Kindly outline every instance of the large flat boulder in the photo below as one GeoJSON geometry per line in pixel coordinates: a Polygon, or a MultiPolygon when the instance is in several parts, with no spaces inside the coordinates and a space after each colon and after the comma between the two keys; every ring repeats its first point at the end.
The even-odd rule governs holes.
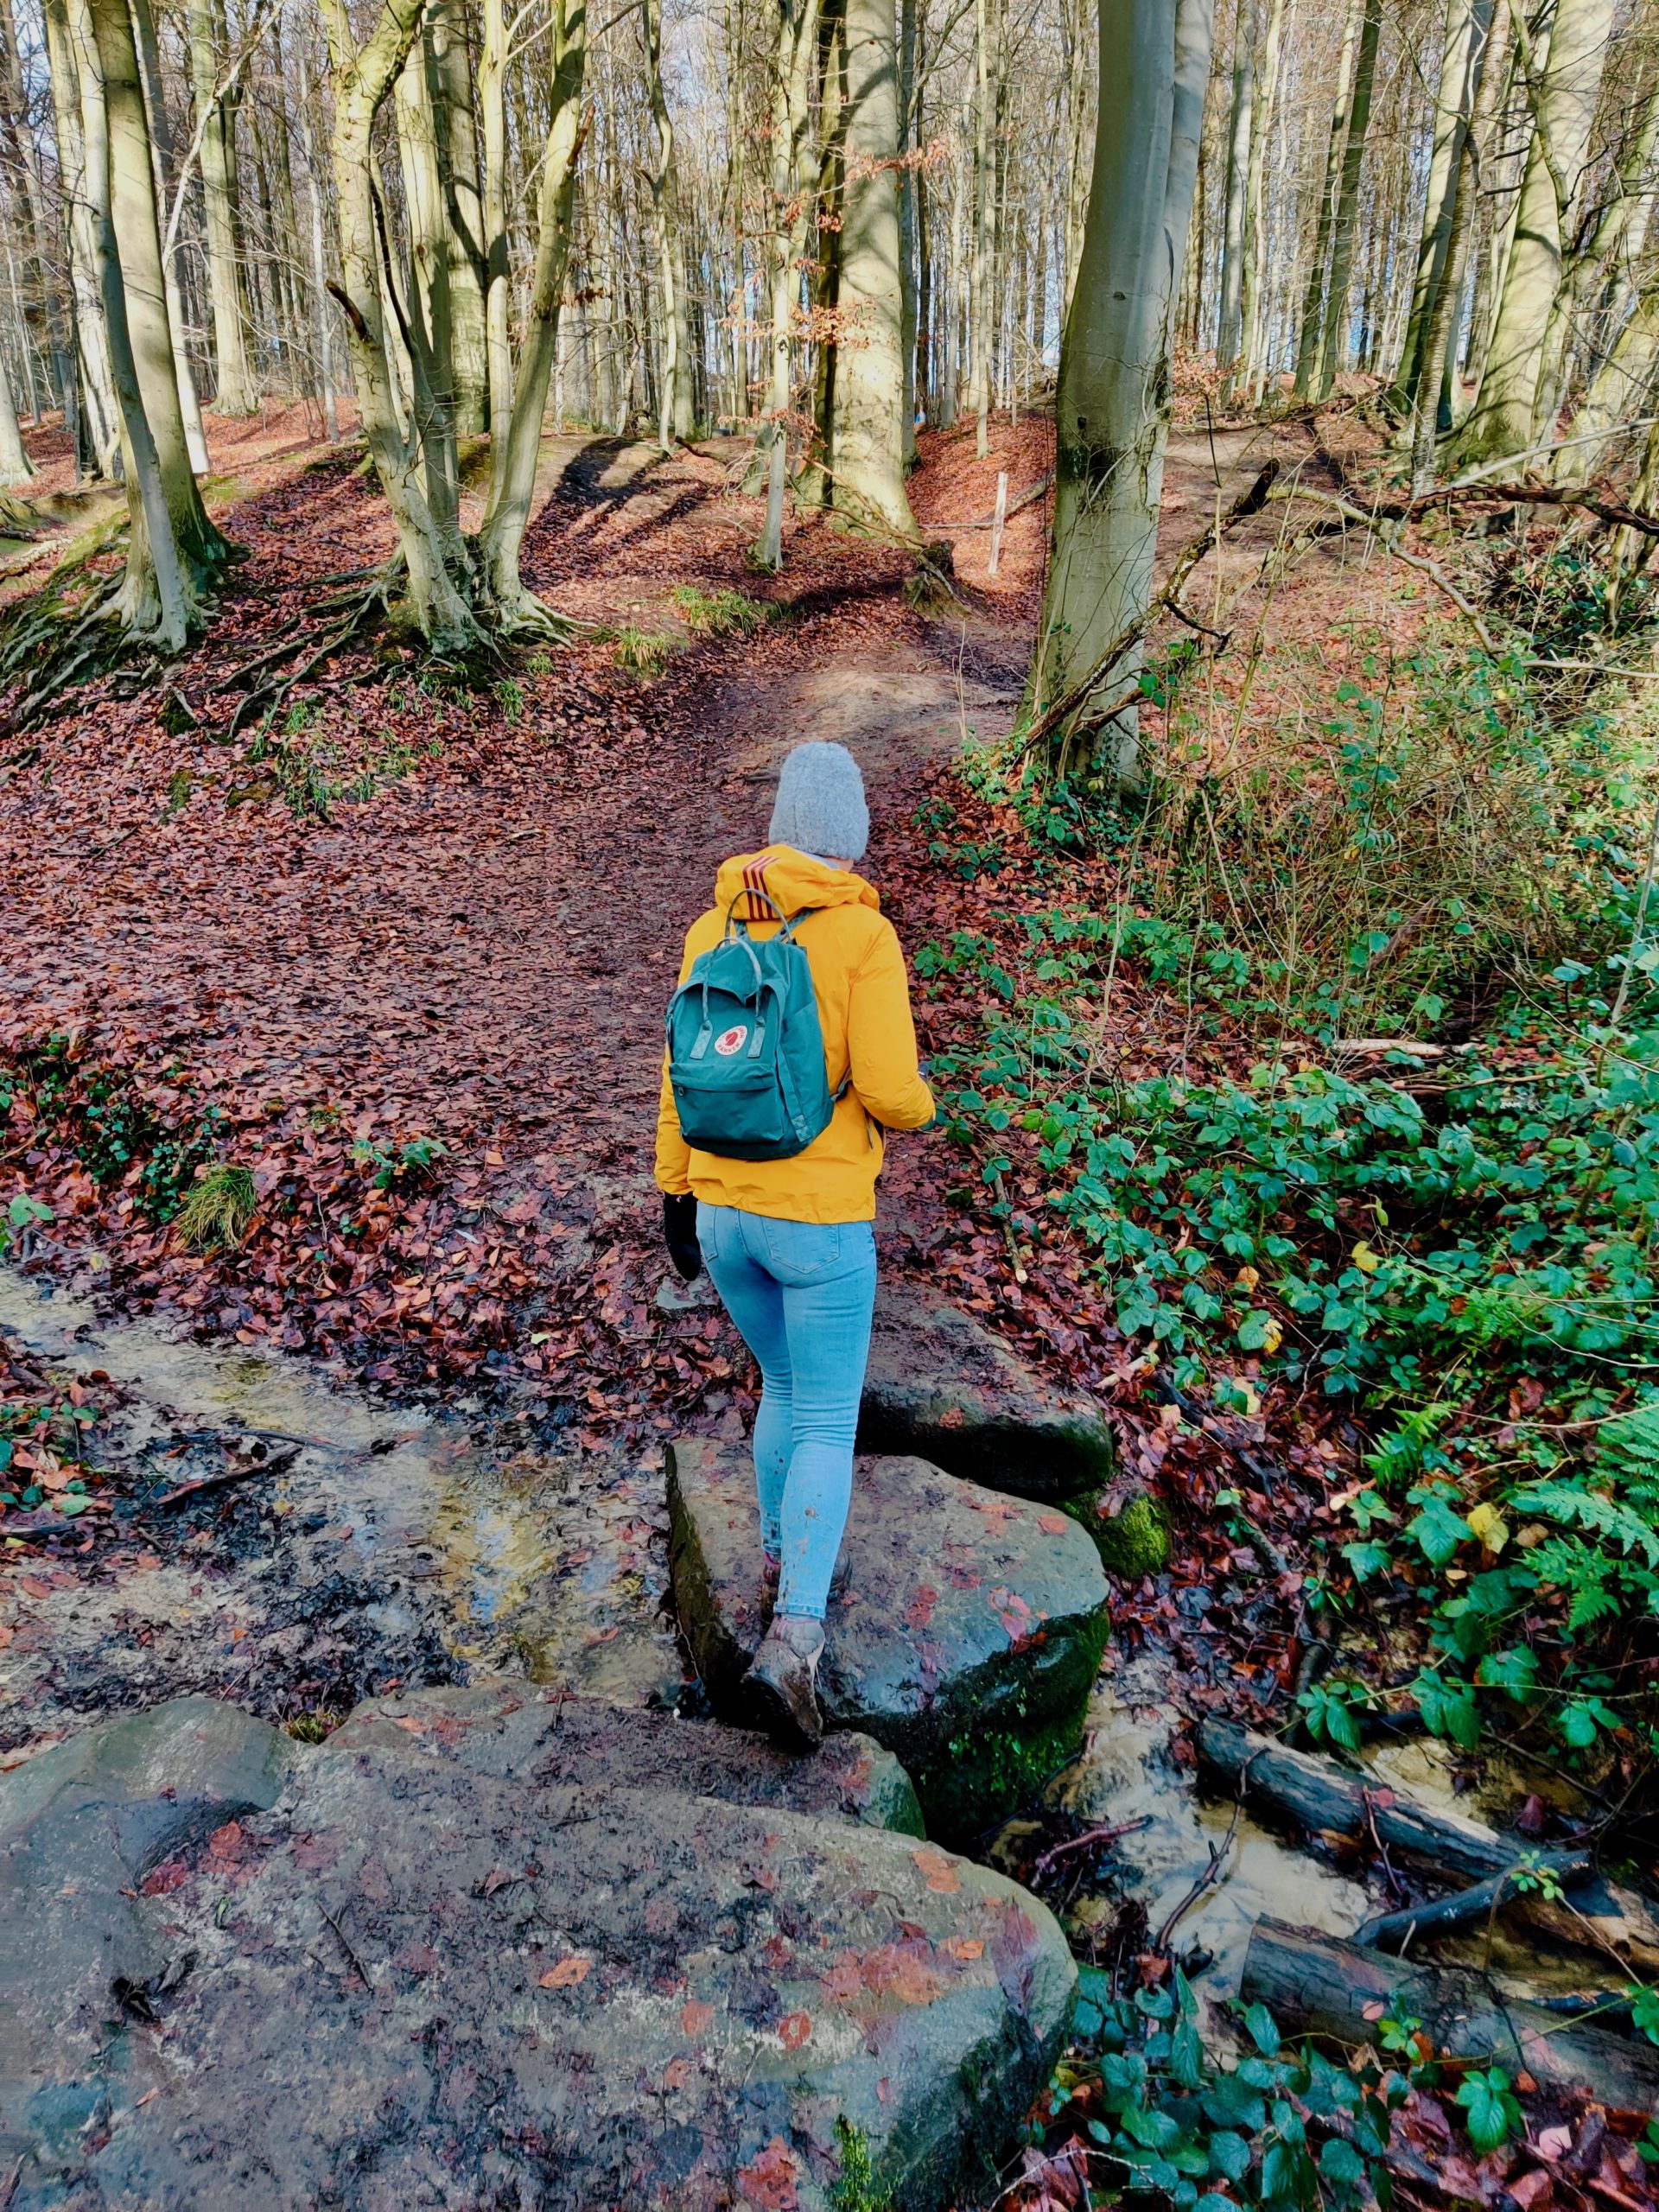
{"type": "Polygon", "coordinates": [[[922,1835],[922,1815],[910,1778],[893,1752],[857,1732],[836,1736],[811,1761],[791,1758],[756,1733],[683,1720],[674,1712],[636,1708],[505,1679],[485,1680],[465,1687],[424,1689],[365,1701],[328,1740],[334,1750],[391,1746],[451,1761],[476,1774],[537,1783],[604,1784],[623,1778],[632,1788],[717,1798],[735,1805],[766,1806],[922,1835]]]}
{"type": "MultiPolygon", "coordinates": [[[[958,1479],[917,1458],[875,1457],[857,1462],[853,1504],[829,1611],[818,1685],[828,1728],[859,1730],[895,1752],[913,1781],[931,1830],[950,1839],[969,1839],[1022,1802],[1076,1750],[1107,1632],[1106,1583],[1093,1541],[1067,1514],[958,1479]]],[[[763,1564],[749,1449],[696,1438],[672,1446],[668,1459],[671,1575],[680,1625],[716,1712],[743,1716],[741,1679],[764,1631],[763,1564]]]]}
{"type": "MultiPolygon", "coordinates": [[[[931,1846],[842,1817],[685,1793],[671,1784],[670,1751],[642,1737],[645,1786],[583,1769],[611,1740],[577,1702],[496,1689],[492,1703],[429,1696],[379,1700],[325,1745],[296,1752],[281,1797],[206,1832],[194,1816],[148,1868],[87,1873],[48,1961],[29,1932],[63,1876],[29,1841],[54,1801],[0,1777],[0,1814],[15,1860],[0,1967],[0,2163],[12,2212],[283,2212],[323,2203],[345,2211],[826,2212],[852,2128],[865,2139],[880,2184],[910,2212],[937,2212],[997,2156],[1056,2056],[1069,2019],[1076,1974],[1052,1916],[1014,1883],[931,1846]],[[514,1747],[529,1751],[529,1771],[505,1772],[514,1747]]],[[[204,1801],[184,1740],[174,1772],[149,1768],[157,1806],[204,1801]]],[[[741,1788],[746,1747],[725,1744],[694,1771],[741,1788]]],[[[268,1729],[269,1765],[289,1750],[268,1729]]],[[[171,1816],[156,1812],[146,1856],[171,1816]]]]}
{"type": "Polygon", "coordinates": [[[858,1434],[859,1447],[868,1452],[918,1454],[946,1471],[997,1490],[1047,1503],[1070,1498],[1108,1485],[1118,1465],[1115,1434],[1103,1410],[1084,1397],[1056,1390],[982,1321],[912,1282],[883,1286],[878,1294],[858,1434]]]}

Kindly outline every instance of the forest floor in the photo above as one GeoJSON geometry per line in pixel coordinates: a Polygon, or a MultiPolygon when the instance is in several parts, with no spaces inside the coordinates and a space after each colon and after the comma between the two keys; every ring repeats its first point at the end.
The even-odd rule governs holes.
{"type": "MultiPolygon", "coordinates": [[[[210,429],[214,515],[245,552],[205,640],[154,685],[104,682],[59,720],[0,744],[0,1216],[25,1269],[113,1313],[154,1316],[216,1345],[302,1354],[333,1378],[430,1409],[510,1416],[577,1469],[626,1449],[646,1466],[676,1431],[741,1433],[754,1404],[743,1351],[717,1310],[671,1287],[650,1173],[664,1006],[686,923],[708,903],[719,861],[764,842],[778,763],[803,738],[846,741],[865,767],[874,823],[868,869],[910,954],[1007,928],[1056,905],[1058,863],[1013,811],[964,791],[957,756],[1009,730],[1034,642],[1048,516],[1041,497],[1013,515],[993,577],[987,528],[1000,471],[1014,502],[1052,466],[1048,424],[998,423],[983,460],[969,430],[926,435],[911,495],[924,536],[954,544],[957,598],[924,613],[905,596],[906,558],[819,517],[794,522],[779,578],[752,567],[761,510],[741,493],[741,441],[674,453],[583,433],[550,437],[524,565],[531,588],[585,627],[571,646],[524,658],[485,690],[447,684],[394,649],[353,642],[297,684],[267,732],[235,726],[251,656],[308,620],[334,580],[390,550],[390,524],[355,448],[321,446],[297,412],[210,429]],[[172,1216],[206,1161],[249,1169],[258,1205],[239,1249],[188,1249],[172,1216]]],[[[1285,1719],[1319,1635],[1300,1566],[1357,1485],[1367,1443],[1333,1402],[1301,1391],[1252,1421],[1181,1421],[1079,1240],[1025,1234],[1043,1181],[1022,1163],[993,1211],[994,1167],[938,1133],[892,1144],[878,1234],[887,1280],[926,1281],[992,1322],[1055,1380],[1098,1392],[1120,1428],[1127,1465],[1175,1508],[1171,1568],[1115,1592],[1115,1665],[1150,1646],[1185,1723],[1208,1708],[1285,1719]],[[1266,1552],[1206,1503],[1231,1483],[1266,1552]]],[[[1344,679],[1410,651],[1446,598],[1361,538],[1313,546],[1280,577],[1274,550],[1314,512],[1287,502],[1234,532],[1187,585],[1186,605],[1256,645],[1210,679],[1230,689],[1228,744],[1320,721],[1344,679]]],[[[1267,429],[1179,429],[1170,443],[1161,550],[1169,560],[1271,460],[1329,492],[1368,436],[1343,413],[1267,429]]],[[[1109,988],[1109,1053],[1121,1081],[1248,1065],[1247,1034],[1204,1032],[1180,996],[1131,962],[1109,988]]],[[[118,1573],[110,1523],[96,1513],[0,1557],[0,1644],[63,1580],[118,1573]]],[[[948,1050],[995,1003],[995,980],[972,965],[924,969],[916,1003],[924,1052],[948,1050]]],[[[661,1532],[626,1487],[601,1533],[631,1574],[661,1532]]],[[[0,599],[39,582],[51,545],[8,554],[0,599]]],[[[1109,900],[1111,855],[1070,869],[1063,895],[1109,900]]],[[[51,429],[34,436],[46,492],[67,491],[67,457],[51,429]]]]}

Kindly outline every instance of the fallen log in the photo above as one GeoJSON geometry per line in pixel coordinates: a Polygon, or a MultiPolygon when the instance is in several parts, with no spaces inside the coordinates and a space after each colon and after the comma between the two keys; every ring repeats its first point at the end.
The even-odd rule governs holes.
{"type": "Polygon", "coordinates": [[[1231,1793],[1242,1790],[1247,1806],[1270,1808],[1310,1833],[1332,1834],[1357,1842],[1374,1836],[1377,1844],[1391,1853],[1465,1882],[1480,1882],[1511,1869],[1529,1847],[1466,1816],[1416,1803],[1391,1789],[1346,1772],[1325,1758],[1289,1749],[1277,1741],[1224,1719],[1208,1718],[1198,1726],[1197,1744],[1200,1764],[1231,1793]]]}
{"type": "Polygon", "coordinates": [[[1252,1932],[1243,1972],[1241,1997],[1266,2005],[1283,2031],[1325,2036],[1354,2049],[1376,2040],[1376,2022],[1384,2018],[1419,2019],[1438,2050],[1454,2058],[1500,2065],[1514,2078],[1525,2072],[1539,2087],[1563,2094],[1585,2094],[1616,2112],[1649,2117],[1659,2106],[1659,2050],[1591,2025],[1570,2026],[1546,2008],[1499,1996],[1483,1976],[1470,1970],[1411,1963],[1265,1917],[1252,1932]]]}
{"type": "Polygon", "coordinates": [[[1417,1803],[1389,1787],[1375,1786],[1321,1758],[1213,1717],[1202,1722],[1196,1739],[1201,1768],[1230,1796],[1243,1789],[1246,1806],[1271,1812],[1310,1833],[1332,1834],[1356,1842],[1373,1841],[1390,1856],[1467,1885],[1455,1896],[1367,1923],[1361,1937],[1386,1949],[1414,1920],[1419,1936],[1448,1931],[1484,1916],[1501,1882],[1504,1910],[1557,1945],[1600,1950],[1616,1956],[1637,1976],[1659,1974],[1659,1909],[1643,1893],[1592,1872],[1578,1847],[1545,1852],[1459,1814],[1417,1803]],[[1527,1869],[1553,1872],[1570,1897],[1519,1889],[1508,1878],[1527,1869]]]}
{"type": "MultiPolygon", "coordinates": [[[[1003,517],[1004,521],[1020,512],[1044,495],[1054,482],[1054,471],[1050,469],[1024,492],[1007,504],[1003,517]]],[[[997,520],[995,508],[980,518],[965,521],[930,521],[925,527],[938,532],[957,531],[990,531],[997,520]]]]}

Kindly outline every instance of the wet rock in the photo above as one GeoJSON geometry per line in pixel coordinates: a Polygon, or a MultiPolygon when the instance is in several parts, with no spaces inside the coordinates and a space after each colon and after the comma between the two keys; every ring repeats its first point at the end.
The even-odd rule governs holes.
{"type": "Polygon", "coordinates": [[[0,1875],[44,1847],[55,1849],[75,1827],[95,1827],[114,1859],[136,1878],[171,1848],[243,1810],[270,1806],[281,1793],[297,1747],[270,1726],[233,1707],[200,1695],[177,1699],[153,1710],[124,1718],[40,1753],[4,1777],[0,1796],[0,1875]]]}
{"type": "MultiPolygon", "coordinates": [[[[1075,1750],[1107,1631],[1105,1581],[1092,1543],[1067,1515],[961,1481],[913,1457],[860,1459],[841,1568],[831,1593],[818,1686],[829,1728],[861,1730],[894,1751],[912,1777],[931,1829],[955,1839],[973,1836],[1026,1797],[1075,1750]]],[[[741,1717],[741,1677],[763,1633],[762,1562],[748,1448],[692,1439],[673,1446],[669,1460],[671,1569],[677,1617],[716,1711],[741,1717]]]]}
{"type": "Polygon", "coordinates": [[[1103,1413],[1088,1400],[1057,1392],[983,1323],[961,1309],[908,1282],[879,1291],[858,1434],[860,1449],[874,1452],[916,1452],[948,1472],[1001,1491],[1048,1503],[1101,1488],[1109,1481],[1118,1464],[1115,1435],[1103,1413]]]}
{"type": "MultiPolygon", "coordinates": [[[[880,2185],[911,2212],[936,2212],[987,2170],[1056,2056],[1069,2018],[1076,1973],[1052,1917],[1014,1883],[912,1838],[780,1807],[682,1794],[656,1750],[641,1755],[649,1785],[542,1772],[599,1755],[599,1722],[556,1700],[510,1713],[504,1687],[376,1704],[324,1746],[295,1751],[249,1720],[238,1789],[294,1758],[283,1797],[203,1833],[210,1796],[181,1735],[177,1762],[151,1761],[134,1830],[168,1853],[136,1884],[118,1864],[86,1871],[48,1973],[7,1974],[0,2025],[0,2160],[13,2212],[72,2204],[80,2212],[279,2212],[323,2202],[345,2212],[402,2212],[418,2205],[566,2212],[717,2212],[772,2206],[827,2212],[846,2123],[866,2137],[880,2185]],[[531,1770],[498,1772],[527,1746],[531,1770]]],[[[5,1943],[18,1948],[63,1882],[58,1863],[14,1855],[5,1943]]],[[[27,1833],[22,1772],[0,1779],[0,1824],[27,1833]]],[[[717,1752],[694,1778],[735,1777],[734,1760],[717,1752]]]]}
{"type": "Polygon", "coordinates": [[[416,1746],[478,1774],[546,1783],[601,1784],[621,1779],[632,1787],[717,1798],[734,1805],[766,1806],[920,1835],[923,1818],[909,1777],[891,1751],[856,1732],[836,1735],[811,1761],[789,1758],[757,1734],[679,1719],[671,1712],[639,1709],[512,1681],[500,1680],[382,1698],[362,1704],[328,1740],[334,1750],[416,1746]]]}
{"type": "Polygon", "coordinates": [[[106,2031],[183,1953],[168,1927],[146,1910],[140,1894],[175,1854],[245,1815],[270,1807],[284,1788],[296,1747],[268,1724],[201,1696],[192,1696],[109,1724],[41,1753],[0,1779],[0,2171],[7,2171],[38,2134],[73,2141],[100,2107],[103,2093],[86,2059],[67,2072],[57,2044],[94,2053],[106,2031]]]}

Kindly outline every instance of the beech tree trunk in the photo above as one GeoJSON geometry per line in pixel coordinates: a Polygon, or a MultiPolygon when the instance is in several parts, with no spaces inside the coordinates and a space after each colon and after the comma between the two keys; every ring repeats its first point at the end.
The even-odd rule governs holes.
{"type": "Polygon", "coordinates": [[[1352,92],[1348,106],[1339,188],[1332,223],[1332,265],[1322,321],[1318,371],[1312,384],[1314,398],[1328,397],[1337,375],[1347,365],[1350,293],[1357,238],[1360,181],[1372,99],[1376,59],[1382,20],[1381,0],[1365,0],[1355,62],[1352,92]]]}
{"type": "Polygon", "coordinates": [[[1628,425],[1653,411],[1656,370],[1659,368],[1659,266],[1650,270],[1634,308],[1611,350],[1599,368],[1573,421],[1573,444],[1561,454],[1562,474],[1569,466],[1575,480],[1592,481],[1604,474],[1620,445],[1628,425]]]}
{"type": "Polygon", "coordinates": [[[29,479],[35,473],[22,441],[14,403],[3,362],[0,359],[0,488],[29,479]]]}
{"type": "MultiPolygon", "coordinates": [[[[1170,396],[1169,363],[1176,288],[1190,219],[1212,29],[1211,0],[1099,0],[1100,82],[1093,178],[1078,278],[1063,339],[1057,406],[1056,484],[1052,555],[1028,707],[1039,711],[1085,682],[1116,639],[1143,618],[1150,602],[1170,396]]],[[[1095,691],[1062,728],[1051,751],[1056,774],[1063,780],[1075,757],[1092,772],[1131,785],[1142,780],[1135,709],[1110,707],[1138,663],[1133,651],[1120,656],[1095,691]]]]}
{"type": "Polygon", "coordinates": [[[900,340],[904,388],[902,397],[904,467],[907,470],[915,463],[918,353],[918,215],[921,193],[916,162],[921,86],[918,81],[922,36],[917,0],[899,0],[899,118],[898,236],[902,308],[900,340]]]}
{"type": "Polygon", "coordinates": [[[1549,324],[1563,278],[1564,249],[1588,155],[1607,43],[1614,15],[1613,0],[1554,0],[1547,59],[1529,68],[1522,53],[1534,124],[1516,221],[1478,398],[1460,444],[1465,462],[1529,451],[1549,435],[1551,425],[1539,418],[1540,375],[1549,324]]]}
{"type": "Polygon", "coordinates": [[[1237,16],[1224,199],[1222,270],[1217,346],[1217,365],[1230,375],[1238,360],[1242,334],[1243,291],[1248,177],[1255,95],[1255,67],[1253,44],[1253,17],[1241,3],[1237,16]]]}
{"type": "MultiPolygon", "coordinates": [[[[129,0],[145,111],[157,224],[161,226],[166,196],[165,177],[172,153],[154,16],[149,0],[129,0]]],[[[178,397],[193,467],[197,475],[206,474],[209,463],[199,397],[187,345],[185,315],[175,263],[163,235],[162,267],[178,397]]]]}
{"type": "Polygon", "coordinates": [[[1253,100],[1244,188],[1244,231],[1241,253],[1241,286],[1238,361],[1249,399],[1255,401],[1265,353],[1267,223],[1265,194],[1268,142],[1276,119],[1281,48],[1287,0],[1269,0],[1255,94],[1253,100]]]}
{"type": "Polygon", "coordinates": [[[1583,324],[1624,253],[1635,217],[1650,205],[1654,156],[1659,147],[1659,79],[1649,89],[1629,146],[1612,176],[1609,190],[1587,243],[1569,258],[1565,277],[1557,292],[1545,337],[1535,404],[1535,421],[1541,433],[1554,430],[1565,397],[1583,324]]]}
{"type": "Polygon", "coordinates": [[[690,342],[686,310],[684,259],[679,219],[674,129],[663,86],[661,67],[661,0],[642,0],[642,27],[646,59],[647,92],[657,138],[658,159],[651,178],[663,340],[658,416],[658,442],[665,451],[672,442],[690,438],[695,428],[690,342]]]}
{"type": "Polygon", "coordinates": [[[424,35],[435,127],[435,149],[442,200],[449,304],[454,409],[457,432],[468,437],[488,429],[490,418],[485,289],[483,199],[479,175],[472,73],[460,0],[432,0],[424,35]]]}
{"type": "Polygon", "coordinates": [[[505,451],[510,431],[512,397],[509,243],[506,211],[507,124],[505,102],[508,36],[503,0],[482,0],[483,39],[479,81],[485,164],[482,212],[485,265],[485,303],[487,410],[493,454],[505,451]]]}
{"type": "Polygon", "coordinates": [[[1090,165],[1086,157],[1090,113],[1091,73],[1085,68],[1086,0],[1066,0],[1065,23],[1067,68],[1066,138],[1067,166],[1064,248],[1065,260],[1062,312],[1069,314],[1081,251],[1088,198],[1090,165]]]}
{"type": "Polygon", "coordinates": [[[340,233],[341,289],[360,417],[371,458],[393,517],[408,574],[408,617],[436,652],[465,654],[477,644],[480,632],[452,567],[460,555],[458,536],[428,501],[417,396],[410,433],[401,424],[387,340],[371,143],[373,123],[417,35],[424,0],[385,0],[370,36],[358,48],[343,0],[330,0],[325,17],[334,67],[334,121],[332,149],[340,233]]]}
{"type": "Polygon", "coordinates": [[[782,531],[792,374],[794,329],[800,294],[799,264],[810,210],[809,181],[811,75],[818,35],[818,0],[779,0],[777,42],[772,74],[772,230],[769,245],[768,389],[766,416],[757,439],[756,461],[764,462],[767,501],[760,560],[775,571],[782,566],[782,531]]]}
{"type": "Polygon", "coordinates": [[[838,283],[833,334],[824,347],[828,403],[823,422],[830,503],[914,539],[917,533],[904,483],[903,293],[894,163],[898,149],[898,93],[893,0],[845,0],[839,44],[839,97],[844,181],[839,202],[838,283]]]}
{"type": "Polygon", "coordinates": [[[1479,43],[1472,61],[1468,124],[1454,143],[1455,163],[1446,184],[1452,207],[1444,260],[1429,289],[1430,307],[1420,336],[1412,399],[1412,480],[1414,492],[1428,491],[1434,482],[1439,437],[1455,428],[1453,359],[1458,318],[1464,298],[1470,243],[1474,230],[1476,149],[1488,142],[1497,87],[1501,80],[1507,14],[1484,8],[1476,18],[1479,43]]]}
{"type": "Polygon", "coordinates": [[[1297,397],[1306,399],[1313,396],[1319,369],[1325,295],[1331,256],[1331,238],[1339,194],[1348,131],[1348,119],[1355,60],[1364,10],[1364,0],[1349,0],[1340,49],[1323,183],[1300,313],[1294,384],[1297,397]]]}
{"type": "Polygon", "coordinates": [[[1419,243],[1410,315],[1394,397],[1402,409],[1415,408],[1422,377],[1427,332],[1446,277],[1479,71],[1489,41],[1494,0],[1446,0],[1442,56],[1438,86],[1428,185],[1419,243]]]}
{"type": "Polygon", "coordinates": [[[64,204],[79,401],[78,463],[89,463],[98,475],[112,479],[121,467],[121,429],[105,334],[97,234],[87,191],[80,76],[67,0],[42,0],[59,165],[60,188],[64,204]]]}
{"type": "Polygon", "coordinates": [[[974,181],[968,405],[976,420],[976,453],[982,459],[988,450],[988,417],[991,403],[996,163],[995,129],[997,85],[1000,73],[1000,0],[975,0],[974,181]]]}
{"type": "Polygon", "coordinates": [[[311,123],[311,79],[307,41],[302,35],[297,41],[298,97],[297,116],[301,159],[307,182],[308,233],[316,370],[326,432],[331,444],[340,440],[340,428],[335,398],[330,306],[327,290],[326,227],[321,181],[316,165],[316,152],[311,123]]]}
{"type": "Polygon", "coordinates": [[[550,626],[546,612],[522,584],[518,563],[532,499],[545,405],[556,351],[561,296],[570,251],[578,159],[583,137],[582,93],[586,60],[587,19],[584,0],[555,0],[551,116],[542,165],[538,240],[505,450],[493,454],[491,495],[479,546],[486,582],[496,611],[510,623],[550,626]]]}
{"type": "Polygon", "coordinates": [[[62,328],[61,304],[54,282],[56,262],[39,143],[29,124],[29,97],[24,86],[12,0],[0,0],[0,130],[10,151],[12,176],[22,202],[38,287],[31,296],[16,297],[26,359],[30,337],[61,384],[68,359],[62,328]]]}
{"type": "MultiPolygon", "coordinates": [[[[64,27],[73,48],[79,92],[81,175],[99,287],[99,307],[118,410],[129,521],[126,565],[114,613],[127,635],[172,652],[181,649],[199,620],[200,603],[192,563],[179,545],[161,457],[149,421],[130,326],[123,261],[118,248],[109,78],[111,59],[122,69],[132,50],[130,22],[118,0],[72,0],[64,27]],[[99,7],[119,18],[110,29],[108,47],[97,16],[99,7]]],[[[162,383],[176,412],[178,397],[164,349],[162,383]]],[[[136,60],[132,61],[130,88],[123,95],[130,117],[137,87],[136,60]]],[[[158,238],[156,298],[160,299],[158,238]]],[[[186,480],[194,497],[194,480],[186,467],[186,480]]],[[[143,174],[150,176],[146,149],[143,174]]]]}
{"type": "Polygon", "coordinates": [[[214,332],[215,410],[235,418],[257,412],[259,391],[247,356],[245,292],[238,245],[238,178],[235,139],[235,95],[219,92],[219,78],[226,60],[222,10],[217,0],[187,0],[186,16],[191,77],[198,118],[207,269],[214,332]]]}
{"type": "Polygon", "coordinates": [[[404,307],[418,443],[425,476],[427,504],[447,545],[446,559],[453,569],[460,564],[459,481],[449,226],[439,154],[435,72],[429,44],[429,8],[395,85],[393,96],[412,269],[404,307]]]}
{"type": "MultiPolygon", "coordinates": [[[[108,130],[110,200],[118,251],[125,319],[143,416],[151,436],[176,550],[191,588],[199,590],[214,577],[228,558],[230,548],[207,515],[198,493],[181,399],[162,256],[151,150],[131,20],[124,0],[88,0],[92,34],[95,40],[108,130]]],[[[118,380],[120,366],[112,358],[118,334],[105,329],[118,380]]],[[[107,326],[110,290],[107,277],[102,289],[107,326]]],[[[128,446],[134,446],[132,425],[127,423],[128,446]]]]}

